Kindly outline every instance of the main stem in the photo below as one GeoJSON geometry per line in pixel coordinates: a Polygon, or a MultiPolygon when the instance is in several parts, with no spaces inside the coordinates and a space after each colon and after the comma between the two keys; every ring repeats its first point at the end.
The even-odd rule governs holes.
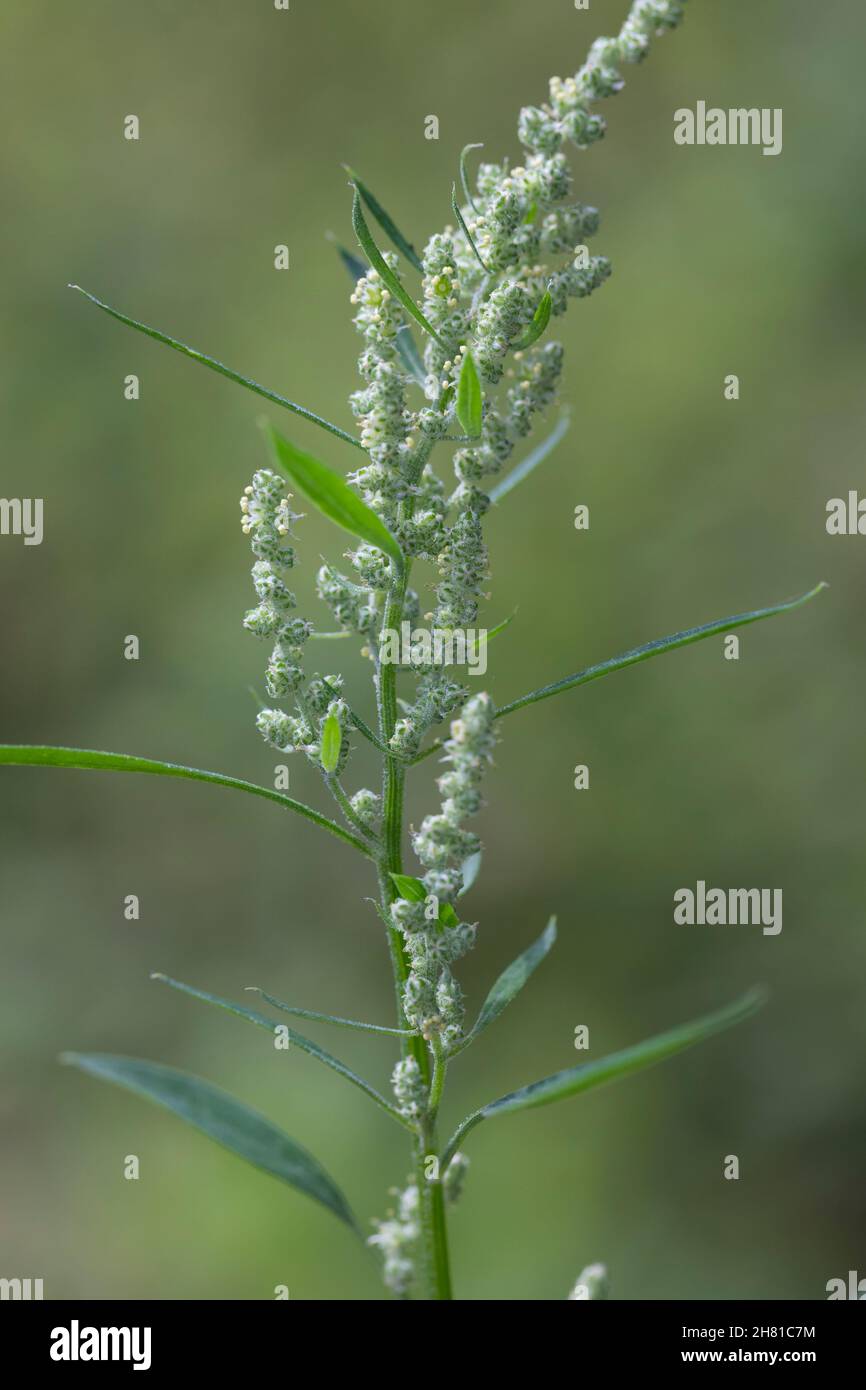
{"type": "MultiPolygon", "coordinates": [[[[432,1069],[425,1039],[415,1036],[402,1040],[403,1056],[413,1056],[430,1096],[430,1114],[421,1127],[415,1146],[414,1165],[419,1201],[421,1259],[428,1299],[448,1301],[452,1298],[444,1198],[441,1177],[428,1177],[428,1160],[433,1159],[438,1173],[438,1154],[435,1118],[444,1072],[441,1064],[432,1069]]],[[[381,909],[387,926],[396,995],[398,1023],[403,1021],[402,995],[409,968],[401,933],[390,924],[389,906],[398,895],[390,874],[402,872],[403,811],[406,764],[396,757],[386,756],[383,761],[382,824],[383,853],[378,868],[381,909]]],[[[376,682],[380,740],[388,747],[397,721],[396,667],[377,661],[376,682]]],[[[406,562],[395,574],[389,591],[382,628],[399,632],[410,569],[406,562]]]]}

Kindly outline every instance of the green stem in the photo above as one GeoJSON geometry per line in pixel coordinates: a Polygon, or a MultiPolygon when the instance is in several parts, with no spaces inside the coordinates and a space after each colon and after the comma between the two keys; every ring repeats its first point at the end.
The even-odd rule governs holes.
{"type": "Polygon", "coordinates": [[[449,1300],[453,1298],[451,1283],[446,1221],[444,1192],[441,1179],[428,1183],[431,1215],[433,1261],[435,1274],[435,1297],[440,1300],[449,1300]]]}
{"type": "Polygon", "coordinates": [[[428,1128],[418,1143],[416,1151],[416,1182],[418,1186],[421,1236],[422,1262],[430,1299],[449,1301],[453,1298],[451,1283],[444,1196],[441,1179],[427,1178],[426,1159],[436,1156],[435,1131],[428,1128]]]}
{"type": "MultiPolygon", "coordinates": [[[[421,1260],[428,1299],[448,1301],[452,1298],[443,1192],[440,1180],[428,1181],[425,1171],[425,1158],[436,1154],[435,1118],[427,1123],[416,1141],[415,1176],[419,1191],[421,1260]]],[[[387,924],[390,918],[389,907],[398,895],[390,874],[402,872],[403,811],[406,763],[389,753],[383,759],[381,857],[377,864],[382,915],[387,924]]],[[[376,689],[380,742],[388,748],[398,716],[395,666],[376,661],[376,689]]],[[[444,1065],[439,1057],[431,1075],[429,1051],[422,1036],[401,1038],[402,1057],[414,1057],[434,1109],[427,1114],[435,1117],[444,1081],[444,1065]]],[[[396,994],[398,1023],[403,1021],[402,994],[410,970],[401,933],[390,924],[387,930],[396,994]]],[[[383,618],[383,629],[399,631],[409,576],[408,562],[392,578],[383,618]]],[[[418,452],[417,470],[420,475],[430,447],[418,452]]]]}
{"type": "Polygon", "coordinates": [[[443,1091],[447,1066],[447,1061],[443,1053],[441,1042],[438,1038],[434,1037],[432,1044],[434,1059],[433,1073],[430,1088],[428,1106],[428,1122],[429,1126],[435,1126],[443,1091]]]}

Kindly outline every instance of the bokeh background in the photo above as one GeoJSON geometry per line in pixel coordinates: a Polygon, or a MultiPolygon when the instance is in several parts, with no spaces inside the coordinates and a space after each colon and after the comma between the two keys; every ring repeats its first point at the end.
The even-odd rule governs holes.
{"type": "MultiPolygon", "coordinates": [[[[470,1140],[471,1177],[451,1224],[457,1294],[466,1299],[562,1299],[585,1262],[607,1261],[616,1298],[823,1298],[827,1279],[865,1268],[864,1198],[863,573],[866,540],[825,535],[825,501],[863,484],[863,13],[843,0],[693,0],[684,28],[660,42],[607,109],[608,139],[575,159],[577,195],[604,212],[594,249],[612,256],[613,280],[564,321],[572,433],[543,468],[491,516],[491,624],[520,609],[491,651],[490,689],[500,701],[653,637],[832,582],[812,606],[742,633],[740,662],[723,660],[721,638],[574,692],[507,720],[483,819],[484,869],[469,901],[481,941],[461,972],[473,1010],[503,966],[558,912],[561,942],[517,1003],[452,1072],[446,1118],[574,1061],[574,1026],[589,1023],[594,1057],[725,1003],[759,980],[773,993],[759,1017],[663,1067],[581,1099],[484,1126],[470,1140]],[[672,894],[696,882],[784,888],[784,931],[674,926],[672,894]],[[784,149],[675,147],[672,111],[696,103],[784,108],[784,149]],[[591,506],[590,532],[573,531],[576,503],[591,506]],[[577,762],[591,766],[590,791],[572,789],[577,762]],[[741,400],[722,399],[728,372],[741,376],[741,400]],[[740,1181],[721,1178],[729,1153],[740,1156],[740,1181]]],[[[544,98],[548,75],[575,71],[593,37],[619,27],[626,0],[572,0],[294,1],[286,15],[266,1],[6,0],[0,47],[3,495],[45,498],[45,543],[0,539],[1,738],[132,751],[270,782],[274,758],[256,736],[249,683],[260,683],[265,651],[240,629],[252,593],[236,498],[263,457],[256,398],[105,318],[64,287],[72,280],[347,426],[356,352],[345,274],[324,234],[352,240],[343,160],[358,168],[416,242],[447,221],[458,150],[470,139],[514,155],[517,107],[544,98]],[[290,245],[291,271],[273,270],[274,244],[290,245]],[[121,138],[126,114],[141,117],[140,142],[121,138]],[[140,662],[122,659],[125,634],[140,636],[140,662]],[[141,376],[141,401],[123,400],[126,374],[141,376]],[[440,117],[439,142],[424,139],[425,115],[440,117]]],[[[407,1167],[399,1136],[360,1096],[302,1056],[275,1054],[252,1029],[148,982],[155,968],[235,998],[251,983],[308,1007],[389,1022],[393,998],[367,870],[351,853],[268,805],[191,783],[7,767],[0,776],[2,1274],[45,1278],[47,1297],[266,1298],[283,1282],[297,1299],[379,1298],[373,1265],[329,1215],[154,1108],[57,1065],[60,1049],[116,1051],[158,1059],[206,1076],[270,1115],[321,1158],[363,1216],[381,1214],[407,1167]],[[124,1155],[140,1156],[141,1181],[123,1180],[124,1155]],[[141,921],[124,921],[125,894],[140,895],[141,921]]],[[[311,1029],[382,1086],[393,1061],[388,1042],[311,1029]]],[[[302,612],[321,551],[339,557],[345,542],[312,516],[300,528],[302,612]]],[[[336,468],[352,464],[340,442],[275,409],[271,418],[336,468]]],[[[344,644],[327,652],[366,712],[368,666],[344,644]]],[[[410,816],[434,808],[431,763],[415,773],[410,816]]],[[[293,762],[291,791],[324,806],[312,767],[293,762]]],[[[356,786],[371,776],[362,748],[356,786]]]]}

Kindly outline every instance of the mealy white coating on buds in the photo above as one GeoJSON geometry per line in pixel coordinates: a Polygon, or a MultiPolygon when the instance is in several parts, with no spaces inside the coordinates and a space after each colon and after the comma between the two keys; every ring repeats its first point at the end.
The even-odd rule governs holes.
{"type": "Polygon", "coordinates": [[[375,831],[379,822],[381,798],[378,794],[367,788],[361,788],[350,797],[350,805],[355,815],[367,829],[375,831]]]}
{"type": "MultiPolygon", "coordinates": [[[[553,319],[601,286],[612,272],[605,256],[589,256],[585,243],[599,230],[598,210],[571,199],[572,177],[564,146],[588,147],[604,135],[605,121],[591,107],[622,89],[621,64],[641,61],[654,37],[681,22],[685,0],[636,0],[617,37],[597,39],[575,76],[550,79],[548,102],[521,110],[517,130],[524,152],[522,163],[481,162],[472,197],[459,208],[462,222],[434,234],[423,249],[419,307],[437,335],[424,337],[425,403],[413,410],[408,403],[408,388],[415,385],[396,350],[401,324],[417,331],[376,270],[369,270],[354,287],[355,324],[365,340],[358,367],[364,384],[350,400],[369,459],[349,479],[387,523],[407,556],[433,560],[440,572],[431,624],[446,631],[474,623],[488,573],[481,521],[490,504],[485,481],[497,474],[555,397],[563,362],[562,346],[544,339],[522,351],[518,346],[546,293],[550,293],[553,319]],[[470,343],[484,393],[481,436],[461,443],[452,456],[456,484],[449,497],[427,461],[436,442],[462,433],[455,412],[462,357],[470,343]],[[503,399],[496,401],[491,390],[504,381],[503,399]]],[[[361,588],[369,584],[366,598],[333,570],[320,577],[320,590],[345,628],[363,636],[373,654],[391,568],[384,557],[357,565],[361,588]]],[[[403,711],[390,743],[395,752],[411,758],[432,723],[454,710],[453,692],[438,671],[424,668],[417,675],[428,684],[403,711]]],[[[385,249],[387,266],[399,276],[399,256],[385,249]]]]}
{"type": "MultiPolygon", "coordinates": [[[[304,646],[312,631],[312,623],[289,615],[297,604],[282,575],[294,566],[294,550],[285,542],[297,517],[291,510],[283,479],[268,469],[255,472],[240,501],[242,529],[249,536],[255,560],[252,569],[252,580],[259,603],[245,614],[244,627],[255,636],[275,639],[266,672],[267,694],[274,699],[284,698],[297,690],[303,680],[301,661],[304,646]]],[[[281,711],[262,711],[275,719],[259,719],[259,728],[267,739],[282,748],[288,745],[289,731],[279,718],[281,711]]]]}
{"type": "MultiPolygon", "coordinates": [[[[383,1258],[383,1277],[386,1285],[398,1298],[408,1295],[417,1277],[418,1245],[420,1234],[420,1212],[418,1184],[411,1180],[404,1190],[394,1189],[393,1194],[397,1199],[396,1210],[389,1212],[385,1220],[373,1221],[377,1231],[366,1240],[369,1245],[379,1250],[383,1258]]],[[[450,1205],[455,1204],[461,1196],[470,1161],[463,1153],[457,1153],[451,1160],[441,1179],[445,1200],[450,1205]]]]}
{"type": "Polygon", "coordinates": [[[415,1280],[417,1247],[420,1234],[420,1208],[418,1187],[413,1181],[403,1191],[394,1191],[397,1198],[397,1209],[381,1221],[375,1221],[376,1232],[367,1239],[367,1244],[379,1250],[383,1258],[383,1276],[385,1284],[395,1295],[402,1297],[407,1295],[415,1280]]]}
{"type": "Polygon", "coordinates": [[[450,738],[445,742],[443,761],[450,765],[437,781],[443,800],[440,813],[426,816],[412,838],[415,851],[426,871],[423,880],[428,895],[424,902],[398,898],[390,905],[391,923],[401,932],[410,968],[402,996],[405,1018],[429,1040],[438,1039],[446,1053],[462,1040],[464,1013],[462,991],[450,966],[474,946],[476,925],[460,921],[450,927],[440,920],[443,905],[453,908],[463,882],[462,863],[481,846],[477,837],[463,828],[463,821],[482,809],[481,782],[495,745],[494,724],[495,708],[490,696],[483,692],[469,699],[451,725],[450,738]]]}
{"type": "Polygon", "coordinates": [[[392,1088],[400,1112],[405,1118],[415,1121],[420,1120],[425,1112],[427,1097],[426,1087],[417,1060],[411,1055],[397,1062],[393,1071],[391,1080],[392,1088]]]}
{"type": "MultiPolygon", "coordinates": [[[[273,701],[296,697],[294,714],[275,706],[261,709],[255,723],[266,742],[283,753],[301,751],[321,769],[321,741],[323,725],[330,714],[337,718],[344,733],[334,774],[340,776],[350,755],[348,704],[341,698],[342,676],[306,679],[302,664],[304,648],[314,629],[308,620],[291,615],[297,601],[283,579],[283,573],[294,566],[294,551],[285,542],[297,517],[291,512],[283,480],[269,470],[259,470],[241,499],[242,529],[250,538],[255,559],[251,573],[259,604],[244,617],[244,627],[258,637],[276,639],[265,674],[266,693],[273,701]]],[[[371,824],[375,820],[377,799],[373,793],[359,793],[359,805],[371,824]]],[[[344,599],[338,575],[332,583],[344,599]]],[[[367,627],[372,631],[377,617],[374,613],[367,627]]],[[[357,605],[352,610],[352,617],[358,618],[357,605]]],[[[366,600],[367,590],[360,591],[366,600]]]]}

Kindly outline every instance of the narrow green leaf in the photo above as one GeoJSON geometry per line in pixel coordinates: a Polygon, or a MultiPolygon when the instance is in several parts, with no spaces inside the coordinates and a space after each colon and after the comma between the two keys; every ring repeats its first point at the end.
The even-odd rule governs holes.
{"type": "Polygon", "coordinates": [[[246,987],[249,991],[257,994],[268,1003],[284,1013],[317,1022],[322,1022],[359,1031],[366,1031],[395,1036],[406,1037],[418,1036],[416,1031],[409,1029],[402,1029],[380,1026],[290,1006],[258,987],[246,987]]]}
{"type": "Polygon", "coordinates": [[[342,728],[336,714],[332,713],[325,718],[322,730],[320,755],[324,771],[330,776],[336,769],[339,761],[342,744],[342,728]]]}
{"type": "Polygon", "coordinates": [[[489,269],[482,257],[470,230],[464,218],[457,201],[456,185],[452,185],[452,209],[460,227],[472,251],[485,273],[489,273],[489,269]]]}
{"type": "Polygon", "coordinates": [[[360,196],[357,187],[355,187],[352,218],[356,236],[372,267],[376,270],[387,287],[403,306],[407,313],[446,351],[447,346],[406,291],[399,279],[388,265],[375,243],[363,215],[360,196]]]}
{"type": "Polygon", "coordinates": [[[765,1002],[765,993],[759,989],[753,989],[738,1001],[722,1010],[676,1028],[647,1041],[604,1058],[567,1069],[524,1087],[486,1105],[464,1120],[450,1140],[442,1159],[442,1172],[469,1131],[486,1118],[512,1111],[542,1106],[571,1096],[653,1065],[743,1020],[755,1012],[765,1002]]]}
{"type": "Polygon", "coordinates": [[[531,473],[546,459],[570,428],[570,417],[565,413],[549,435],[503,479],[492,488],[490,494],[491,502],[498,502],[531,473]]]}
{"type": "Polygon", "coordinates": [[[253,1010],[174,979],[156,971],[151,975],[151,979],[242,1018],[267,1031],[273,1039],[277,1028],[284,1029],[290,1043],[336,1072],[363,1092],[401,1125],[411,1129],[411,1124],[373,1087],[344,1064],[313,1042],[284,1025],[275,1024],[273,1020],[253,1010]]]}
{"type": "Polygon", "coordinates": [[[465,146],[461,152],[459,162],[461,183],[465,198],[467,202],[477,214],[478,210],[471,193],[469,183],[466,164],[466,157],[471,150],[482,149],[483,143],[472,143],[465,146]]]}
{"type": "Polygon", "coordinates": [[[743,613],[670,635],[633,649],[620,656],[598,664],[528,694],[498,709],[494,717],[499,718],[526,706],[668,651],[683,647],[712,636],[796,609],[810,600],[828,586],[823,581],[808,592],[794,599],[766,608],[743,613]]]}
{"type": "Polygon", "coordinates": [[[318,425],[337,437],[360,449],[363,448],[360,441],[318,415],[231,369],[222,363],[186,345],[164,333],[126,316],[76,284],[68,287],[81,293],[94,304],[115,319],[187,356],[270,401],[287,409],[318,425]]]}
{"type": "Polygon", "coordinates": [[[515,618],[518,610],[515,609],[512,614],[497,625],[492,629],[487,632],[487,643],[495,637],[507,628],[515,618]]]}
{"type": "MultiPolygon", "coordinates": [[[[349,707],[348,716],[353,726],[385,756],[390,756],[390,749],[381,742],[361,717],[349,707]]],[[[332,699],[342,698],[340,692],[330,685],[327,678],[321,677],[323,688],[330,694],[332,699]]]]}
{"type": "Polygon", "coordinates": [[[390,877],[401,897],[411,902],[425,901],[428,892],[421,881],[408,875],[391,872],[390,877]]]}
{"type": "Polygon", "coordinates": [[[482,427],[483,405],[482,393],[476,367],[471,353],[468,348],[464,352],[458,385],[456,411],[459,422],[466,435],[473,439],[480,436],[482,427]]]}
{"type": "MultiPolygon", "coordinates": [[[[399,355],[407,371],[420,386],[426,387],[426,374],[422,360],[408,325],[404,324],[398,328],[395,343],[399,355]]],[[[348,251],[338,242],[334,241],[335,247],[354,282],[366,274],[367,267],[363,262],[348,251]]]]}
{"type": "MultiPolygon", "coordinates": [[[[402,898],[412,902],[421,902],[426,900],[428,896],[427,890],[422,882],[416,878],[404,874],[390,873],[390,877],[402,898]]],[[[438,908],[438,923],[445,927],[452,927],[458,924],[460,920],[451,904],[440,902],[438,908]]]]}
{"type": "Polygon", "coordinates": [[[355,282],[366,274],[367,267],[363,262],[332,236],[328,233],[328,237],[332,242],[343,264],[351,278],[355,282]]]}
{"type": "Polygon", "coordinates": [[[422,359],[410,329],[408,325],[403,324],[398,328],[395,340],[396,348],[406,369],[413,378],[422,388],[426,388],[427,376],[422,359]]]}
{"type": "Polygon", "coordinates": [[[263,422],[263,429],[277,465],[295,486],[325,515],[348,532],[377,547],[390,557],[401,570],[403,566],[403,555],[398,543],[376,513],[359,498],[341,476],[331,470],[314,457],[300,450],[288,441],[268,422],[263,422]]]}
{"type": "Polygon", "coordinates": [[[462,863],[462,874],[463,884],[458,896],[462,896],[468,892],[474,884],[480,871],[482,857],[482,853],[479,849],[462,863]]]}
{"type": "Polygon", "coordinates": [[[540,301],[529,325],[524,334],[511,345],[514,351],[522,351],[533,345],[541,336],[545,330],[550,320],[552,308],[552,301],[550,293],[546,291],[540,301]]]}
{"type": "Polygon", "coordinates": [[[475,1024],[454,1052],[461,1051],[472,1043],[502,1012],[523,987],[537,967],[550,951],[556,939],[556,917],[551,917],[546,928],[539,938],[506,968],[497,980],[486,998],[475,1024]]]}
{"type": "Polygon", "coordinates": [[[38,766],[53,766],[84,770],[136,772],[192,779],[241,790],[272,801],[303,816],[369,856],[371,849],[355,836],[313,809],[277,791],[235,778],[161,761],[101,751],[48,746],[0,745],[0,764],[38,766]]]}
{"type": "Polygon", "coordinates": [[[390,216],[355,172],[348,166],[344,165],[346,172],[369,210],[396,248],[418,272],[424,272],[420,258],[412,245],[399,229],[390,216]]]}
{"type": "Polygon", "coordinates": [[[100,1054],[64,1053],[61,1062],[143,1096],[170,1111],[232,1152],[319,1202],[360,1235],[360,1228],[341,1191],[314,1157],[264,1117],[208,1082],[170,1067],[129,1057],[100,1054]]]}

